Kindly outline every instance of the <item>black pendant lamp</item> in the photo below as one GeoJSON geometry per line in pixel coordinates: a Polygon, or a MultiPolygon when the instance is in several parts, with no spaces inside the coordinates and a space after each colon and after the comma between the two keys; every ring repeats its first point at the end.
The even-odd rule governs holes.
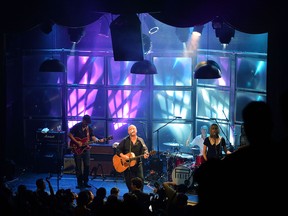
{"type": "Polygon", "coordinates": [[[211,60],[206,60],[208,61],[203,61],[197,64],[195,68],[194,74],[194,78],[197,79],[216,79],[221,78],[221,71],[220,67],[215,61],[211,60]]]}
{"type": "Polygon", "coordinates": [[[42,72],[66,72],[66,68],[64,64],[57,59],[51,58],[50,58],[46,60],[40,65],[39,71],[42,72]]]}
{"type": "Polygon", "coordinates": [[[130,71],[133,74],[145,74],[143,75],[157,74],[157,70],[154,64],[152,63],[148,60],[142,60],[144,61],[139,61],[133,64],[130,71]]]}

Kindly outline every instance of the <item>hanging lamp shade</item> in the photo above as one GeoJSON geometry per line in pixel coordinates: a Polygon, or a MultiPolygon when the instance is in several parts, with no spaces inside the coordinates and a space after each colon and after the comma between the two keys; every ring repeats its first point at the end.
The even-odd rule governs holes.
{"type": "Polygon", "coordinates": [[[66,68],[64,64],[57,59],[52,58],[45,60],[40,66],[39,71],[42,72],[66,72],[66,68]]]}
{"type": "Polygon", "coordinates": [[[216,79],[221,78],[221,71],[220,67],[215,61],[211,60],[206,60],[208,61],[203,61],[197,64],[195,68],[194,74],[194,78],[197,79],[216,79]]]}
{"type": "Polygon", "coordinates": [[[142,60],[144,61],[139,61],[133,64],[130,71],[133,74],[143,74],[147,75],[152,74],[157,74],[157,70],[155,66],[155,65],[148,60],[142,60]]]}

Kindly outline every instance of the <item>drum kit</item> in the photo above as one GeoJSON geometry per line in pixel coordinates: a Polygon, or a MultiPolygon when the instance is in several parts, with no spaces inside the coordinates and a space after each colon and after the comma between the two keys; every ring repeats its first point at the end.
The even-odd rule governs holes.
{"type": "Polygon", "coordinates": [[[163,143],[163,145],[169,146],[175,151],[171,153],[169,151],[163,152],[164,153],[160,154],[166,158],[166,169],[167,181],[172,181],[176,183],[177,185],[181,184],[185,184],[188,188],[189,187],[193,186],[193,173],[196,168],[198,168],[203,161],[203,157],[199,155],[199,148],[195,147],[190,148],[191,153],[183,152],[179,151],[180,147],[184,146],[182,145],[184,144],[172,143],[174,142],[171,142],[167,143],[163,143]]]}
{"type": "Polygon", "coordinates": [[[181,184],[185,184],[189,188],[194,186],[193,177],[194,171],[200,166],[203,161],[203,157],[200,155],[199,147],[197,146],[190,148],[188,153],[186,152],[181,152],[180,150],[183,145],[178,143],[172,142],[162,143],[166,146],[171,147],[171,151],[166,151],[161,153],[159,157],[150,157],[147,168],[148,168],[149,172],[146,177],[146,180],[150,182],[149,184],[157,181],[158,183],[168,181],[174,181],[177,185],[181,184]]]}

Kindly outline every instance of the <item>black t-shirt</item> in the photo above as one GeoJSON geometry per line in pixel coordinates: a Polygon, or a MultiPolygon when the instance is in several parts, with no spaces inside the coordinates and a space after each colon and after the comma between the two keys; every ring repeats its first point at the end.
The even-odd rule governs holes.
{"type": "MultiPolygon", "coordinates": [[[[70,132],[75,138],[77,137],[81,139],[86,138],[87,136],[87,132],[86,128],[84,131],[82,128],[82,122],[78,122],[80,123],[76,123],[70,130],[70,132]]],[[[89,133],[89,139],[88,139],[89,141],[91,137],[95,135],[94,134],[92,129],[89,125],[88,127],[89,133]]]]}
{"type": "Polygon", "coordinates": [[[213,158],[216,159],[221,159],[223,157],[222,152],[222,151],[226,145],[225,139],[222,137],[220,137],[220,139],[219,143],[211,145],[213,144],[210,141],[209,137],[206,137],[203,144],[207,146],[208,150],[207,151],[207,158],[208,160],[213,158]]]}
{"type": "MultiPolygon", "coordinates": [[[[137,140],[135,144],[132,144],[132,143],[129,136],[127,137],[121,141],[117,147],[117,152],[118,156],[120,153],[126,154],[131,152],[135,154],[135,156],[139,156],[145,154],[143,153],[148,153],[148,148],[144,142],[143,138],[137,137],[137,140]]],[[[139,157],[137,161],[140,161],[138,160],[142,157],[139,157]]]]}

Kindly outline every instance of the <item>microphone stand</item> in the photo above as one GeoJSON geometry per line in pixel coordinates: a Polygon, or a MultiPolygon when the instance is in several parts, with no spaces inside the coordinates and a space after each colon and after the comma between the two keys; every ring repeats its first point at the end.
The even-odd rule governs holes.
{"type": "Polygon", "coordinates": [[[159,131],[163,128],[177,119],[179,118],[175,117],[173,119],[168,122],[164,125],[157,129],[152,133],[155,133],[156,131],[157,135],[157,151],[158,159],[160,159],[160,155],[159,146],[160,146],[159,139],[159,131]]]}
{"type": "Polygon", "coordinates": [[[141,126],[142,124],[143,133],[144,131],[145,140],[144,138],[146,144],[147,140],[147,132],[146,132],[144,124],[146,124],[144,122],[140,122],[141,126]]]}
{"type": "MultiPolygon", "coordinates": [[[[225,118],[228,123],[229,127],[232,131],[234,136],[236,136],[234,129],[234,127],[232,127],[231,123],[230,125],[230,122],[225,113],[223,109],[222,111],[223,113],[225,118]]],[[[228,140],[230,146],[229,146],[230,148],[232,146],[233,148],[234,151],[234,145],[233,147],[232,145],[230,141],[228,140]]]]}

